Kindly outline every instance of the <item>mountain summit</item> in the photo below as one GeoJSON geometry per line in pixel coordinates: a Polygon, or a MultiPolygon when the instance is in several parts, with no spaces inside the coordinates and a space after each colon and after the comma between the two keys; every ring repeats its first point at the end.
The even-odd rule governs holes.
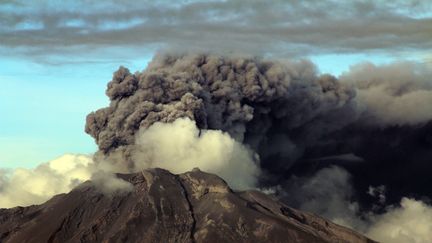
{"type": "Polygon", "coordinates": [[[117,177],[134,185],[131,191],[120,192],[109,195],[103,193],[90,181],[85,182],[67,194],[58,195],[42,205],[7,209],[0,209],[0,242],[8,243],[37,242],[154,242],[328,242],[372,243],[373,241],[347,228],[337,225],[314,214],[299,211],[287,206],[270,196],[257,191],[245,191],[237,192],[230,189],[226,182],[217,176],[203,172],[197,169],[182,174],[176,175],[162,169],[152,169],[132,174],[116,174],[117,177]]]}

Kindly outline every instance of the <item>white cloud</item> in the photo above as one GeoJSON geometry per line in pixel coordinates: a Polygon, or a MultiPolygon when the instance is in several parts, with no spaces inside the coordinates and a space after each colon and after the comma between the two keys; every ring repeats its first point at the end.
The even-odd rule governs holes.
{"type": "Polygon", "coordinates": [[[79,155],[67,154],[46,163],[40,165],[34,169],[29,169],[19,168],[12,171],[3,171],[0,175],[0,208],[7,208],[17,206],[25,206],[42,203],[49,199],[53,196],[57,194],[68,192],[79,184],[91,178],[91,167],[93,163],[91,157],[84,155],[79,155]]]}
{"type": "Polygon", "coordinates": [[[186,119],[179,119],[172,123],[156,123],[147,129],[139,132],[136,143],[138,147],[137,151],[133,155],[136,167],[140,169],[155,167],[167,169],[174,173],[180,173],[192,170],[193,168],[197,167],[204,171],[217,174],[227,181],[233,188],[240,189],[254,188],[259,170],[254,157],[254,153],[243,145],[229,136],[229,134],[218,130],[199,130],[193,121],[186,119]]]}
{"type": "Polygon", "coordinates": [[[400,203],[400,207],[394,208],[382,215],[376,217],[374,222],[367,233],[368,236],[375,240],[385,243],[428,243],[432,242],[432,207],[424,203],[424,202],[408,198],[403,198],[400,203]]]}

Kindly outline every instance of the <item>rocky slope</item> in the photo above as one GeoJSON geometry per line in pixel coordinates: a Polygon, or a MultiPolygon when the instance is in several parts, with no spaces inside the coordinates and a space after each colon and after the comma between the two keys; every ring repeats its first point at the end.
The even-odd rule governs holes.
{"type": "Polygon", "coordinates": [[[348,242],[353,243],[374,242],[353,231],[330,222],[318,216],[293,209],[262,193],[255,191],[233,192],[220,177],[197,170],[177,175],[161,169],[151,169],[138,174],[116,175],[134,186],[132,191],[109,195],[103,194],[90,182],[86,182],[69,193],[56,196],[44,204],[38,206],[20,207],[9,209],[0,209],[0,242],[46,242],[50,243],[81,242],[303,242],[307,243],[320,242],[348,242]]]}

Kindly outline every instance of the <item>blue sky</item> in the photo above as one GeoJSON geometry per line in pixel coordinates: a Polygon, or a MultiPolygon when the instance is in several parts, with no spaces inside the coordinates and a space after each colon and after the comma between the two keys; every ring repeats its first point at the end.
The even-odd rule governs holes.
{"type": "Polygon", "coordinates": [[[121,65],[127,65],[132,70],[141,70],[150,61],[150,56],[145,56],[126,63],[109,62],[105,63],[82,63],[55,65],[39,64],[31,60],[0,58],[0,110],[1,114],[0,131],[0,167],[30,167],[52,159],[66,153],[91,153],[96,151],[96,146],[92,138],[84,133],[85,116],[89,113],[108,104],[108,99],[104,93],[107,82],[111,79],[112,73],[121,65]]]}
{"type": "Polygon", "coordinates": [[[221,53],[236,53],[285,58],[309,58],[317,65],[320,71],[337,75],[348,70],[351,65],[364,61],[369,61],[378,64],[404,59],[421,61],[430,60],[432,47],[432,4],[427,1],[353,1],[348,2],[334,0],[316,1],[274,1],[270,3],[257,0],[195,1],[137,1],[133,0],[91,2],[84,0],[68,1],[46,0],[9,0],[0,2],[0,167],[31,167],[66,153],[90,153],[96,150],[93,139],[84,132],[85,117],[90,112],[107,105],[108,100],[104,95],[106,85],[115,70],[122,64],[132,71],[143,70],[157,50],[193,51],[209,51],[221,53]]]}

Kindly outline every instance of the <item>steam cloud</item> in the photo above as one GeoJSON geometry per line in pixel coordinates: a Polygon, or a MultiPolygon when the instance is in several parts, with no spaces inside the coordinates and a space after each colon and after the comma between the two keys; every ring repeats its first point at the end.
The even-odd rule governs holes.
{"type": "Polygon", "coordinates": [[[217,130],[199,130],[193,121],[186,119],[178,119],[171,124],[161,123],[156,123],[146,130],[140,131],[136,142],[138,150],[133,155],[133,161],[135,161],[135,168],[146,168],[159,167],[167,169],[175,173],[181,173],[189,171],[193,168],[198,167],[202,170],[217,174],[226,180],[234,189],[250,189],[255,187],[259,171],[258,167],[255,163],[256,159],[254,153],[248,149],[242,144],[236,141],[227,134],[217,130]]]}
{"type": "Polygon", "coordinates": [[[432,207],[420,201],[407,198],[403,198],[401,201],[401,206],[392,209],[383,215],[375,218],[373,226],[367,233],[369,236],[382,242],[389,242],[398,243],[409,242],[424,243],[432,241],[432,207]]]}
{"type": "Polygon", "coordinates": [[[256,154],[247,147],[235,140],[227,133],[217,130],[212,130],[198,129],[197,124],[188,118],[179,118],[171,123],[166,123],[156,122],[147,128],[141,128],[134,137],[134,144],[133,149],[127,150],[130,163],[125,163],[125,157],[123,150],[115,150],[102,160],[100,155],[95,155],[99,170],[107,172],[139,172],[140,170],[157,167],[167,169],[174,173],[181,173],[189,171],[195,168],[199,168],[205,171],[216,174],[224,179],[235,189],[241,190],[255,188],[260,171],[257,164],[258,158],[256,154]]]}

